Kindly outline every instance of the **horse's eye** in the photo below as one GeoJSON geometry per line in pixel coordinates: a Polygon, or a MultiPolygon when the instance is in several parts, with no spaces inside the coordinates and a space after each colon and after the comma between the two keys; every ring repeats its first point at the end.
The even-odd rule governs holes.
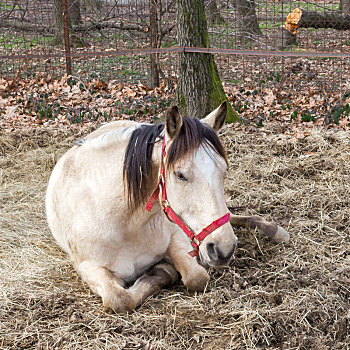
{"type": "Polygon", "coordinates": [[[181,181],[187,181],[187,178],[180,172],[176,172],[175,174],[177,178],[181,181]]]}

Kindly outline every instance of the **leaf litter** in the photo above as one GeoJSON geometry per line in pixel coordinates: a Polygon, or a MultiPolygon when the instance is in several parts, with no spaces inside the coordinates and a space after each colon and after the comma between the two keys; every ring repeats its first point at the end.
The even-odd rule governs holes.
{"type": "MultiPolygon", "coordinates": [[[[48,76],[39,74],[31,79],[0,79],[0,128],[10,131],[25,127],[44,128],[69,127],[73,126],[79,129],[84,126],[95,126],[107,121],[126,119],[147,122],[156,122],[164,117],[164,110],[174,103],[174,94],[176,82],[170,87],[163,81],[159,87],[153,88],[141,83],[136,84],[122,83],[115,80],[107,82],[94,78],[83,80],[73,76],[65,76],[58,80],[48,76]]],[[[301,76],[305,65],[300,64],[299,70],[282,75],[272,72],[267,78],[254,85],[247,79],[243,84],[225,85],[225,90],[230,102],[242,120],[247,131],[263,128],[266,123],[275,123],[283,126],[283,133],[291,140],[308,136],[314,127],[350,131],[350,86],[345,85],[342,90],[325,87],[321,90],[319,86],[307,85],[302,93],[293,87],[296,83],[301,84],[303,79],[309,79],[301,76]],[[274,84],[267,84],[271,79],[274,84]]]]}

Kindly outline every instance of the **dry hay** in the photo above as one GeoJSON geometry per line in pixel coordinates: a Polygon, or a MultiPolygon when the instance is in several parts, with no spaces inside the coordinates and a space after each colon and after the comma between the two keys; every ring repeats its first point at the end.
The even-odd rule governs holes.
{"type": "Polygon", "coordinates": [[[1,224],[0,229],[0,349],[304,349],[348,349],[350,341],[349,331],[350,317],[349,307],[350,271],[349,227],[350,207],[350,133],[323,131],[313,131],[309,137],[291,142],[281,139],[276,131],[257,132],[250,134],[229,125],[221,135],[227,146],[230,164],[226,185],[230,206],[257,205],[256,209],[248,209],[245,213],[263,215],[280,223],[291,233],[291,243],[284,245],[274,244],[258,233],[241,229],[236,232],[240,240],[236,258],[231,267],[211,272],[211,280],[206,293],[191,294],[180,284],[150,299],[133,314],[121,316],[108,313],[104,310],[99,299],[82,283],[66,257],[54,243],[47,228],[44,212],[44,193],[49,174],[58,157],[80,136],[68,131],[24,131],[0,135],[1,224]]]}

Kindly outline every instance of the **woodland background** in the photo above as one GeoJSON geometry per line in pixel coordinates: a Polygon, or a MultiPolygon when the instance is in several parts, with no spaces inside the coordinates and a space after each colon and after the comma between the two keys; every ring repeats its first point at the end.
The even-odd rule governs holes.
{"type": "MultiPolygon", "coordinates": [[[[68,47],[64,40],[61,0],[51,1],[8,0],[0,2],[0,123],[0,127],[15,128],[22,123],[52,124],[59,123],[75,124],[100,122],[118,118],[138,118],[151,121],[173,102],[180,69],[178,65],[179,52],[166,52],[178,48],[175,1],[161,0],[66,0],[68,11],[68,47]],[[146,54],[150,48],[163,50],[162,53],[146,54]],[[65,56],[68,50],[73,57],[69,57],[70,69],[65,56]]],[[[348,128],[350,35],[348,26],[350,22],[348,0],[297,1],[243,0],[209,0],[204,3],[207,18],[210,49],[222,50],[215,58],[228,99],[245,124],[260,127],[267,121],[274,120],[291,123],[292,130],[296,124],[330,125],[348,128]]]]}

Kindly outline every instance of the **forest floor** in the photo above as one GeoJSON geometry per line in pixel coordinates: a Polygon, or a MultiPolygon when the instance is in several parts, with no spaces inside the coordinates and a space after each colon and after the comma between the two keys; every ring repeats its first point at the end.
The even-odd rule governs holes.
{"type": "MultiPolygon", "coordinates": [[[[113,80],[107,82],[93,78],[83,80],[72,76],[55,79],[43,73],[27,79],[11,79],[0,78],[0,130],[12,131],[29,127],[43,129],[54,127],[64,129],[74,128],[80,130],[89,127],[95,127],[104,122],[123,119],[145,122],[158,122],[162,120],[167,107],[174,104],[174,92],[176,88],[176,81],[170,86],[163,81],[160,86],[154,89],[142,83],[135,84],[125,83],[113,80]]],[[[307,137],[314,127],[326,129],[350,130],[350,84],[320,89],[319,85],[311,84],[309,74],[317,70],[317,62],[306,63],[299,59],[291,69],[280,76],[273,73],[265,74],[263,82],[255,84],[248,78],[241,83],[225,85],[225,89],[228,99],[240,118],[246,131],[253,132],[259,129],[264,130],[266,124],[274,123],[281,126],[278,130],[290,139],[307,137]]],[[[245,62],[246,66],[256,70],[253,62],[245,62]]]]}
{"type": "Polygon", "coordinates": [[[56,245],[46,223],[44,204],[45,191],[49,176],[57,160],[73,143],[96,126],[77,124],[64,126],[45,121],[21,126],[10,132],[11,125],[0,132],[0,276],[0,349],[204,349],[269,349],[342,350],[349,349],[350,339],[350,248],[350,137],[349,132],[337,127],[328,128],[314,126],[297,137],[287,133],[285,124],[269,121],[262,127],[234,124],[226,125],[220,136],[227,150],[230,167],[226,178],[225,189],[229,206],[250,206],[238,214],[256,214],[277,222],[290,232],[291,238],[289,244],[275,244],[257,232],[240,229],[236,231],[239,241],[235,259],[229,267],[210,271],[211,280],[205,293],[190,294],[181,283],[149,299],[133,313],[122,316],[105,312],[99,297],[95,296],[81,280],[71,265],[68,258],[56,245]]]}

